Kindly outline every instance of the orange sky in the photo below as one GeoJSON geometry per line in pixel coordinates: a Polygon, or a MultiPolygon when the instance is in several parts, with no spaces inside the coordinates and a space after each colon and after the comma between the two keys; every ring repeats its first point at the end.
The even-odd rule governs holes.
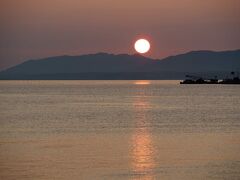
{"type": "Polygon", "coordinates": [[[120,53],[135,53],[133,47],[133,42],[136,38],[141,36],[148,37],[152,44],[152,50],[146,55],[155,58],[161,58],[166,56],[194,50],[217,50],[240,49],[240,0],[210,0],[206,1],[200,0],[125,0],[118,1],[108,0],[88,0],[84,1],[80,0],[1,0],[0,3],[0,59],[1,57],[0,69],[8,67],[27,59],[67,54],[74,55],[99,52],[120,53]]]}

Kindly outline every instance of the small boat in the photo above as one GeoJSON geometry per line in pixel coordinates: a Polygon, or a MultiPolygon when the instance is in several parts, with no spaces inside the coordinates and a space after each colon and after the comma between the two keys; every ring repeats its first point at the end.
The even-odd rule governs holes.
{"type": "Polygon", "coordinates": [[[218,83],[220,84],[240,84],[240,79],[238,73],[236,74],[235,72],[231,72],[232,78],[228,78],[224,79],[223,80],[218,83]]]}
{"type": "Polygon", "coordinates": [[[187,79],[183,81],[180,82],[180,84],[218,84],[218,80],[216,76],[214,77],[216,78],[210,79],[205,79],[201,77],[189,75],[186,75],[187,79]]]}
{"type": "Polygon", "coordinates": [[[205,79],[201,77],[189,75],[186,75],[187,79],[183,81],[180,82],[180,84],[240,84],[240,80],[239,75],[238,76],[235,72],[231,72],[232,78],[227,78],[222,80],[218,80],[217,76],[214,77],[216,78],[210,79],[206,79],[205,77],[205,79]]]}

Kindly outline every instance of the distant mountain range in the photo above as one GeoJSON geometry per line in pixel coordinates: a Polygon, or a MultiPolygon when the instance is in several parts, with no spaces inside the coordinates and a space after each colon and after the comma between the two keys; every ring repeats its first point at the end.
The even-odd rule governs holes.
{"type": "Polygon", "coordinates": [[[0,73],[0,79],[183,79],[186,74],[190,74],[206,76],[210,77],[211,76],[217,75],[221,77],[225,76],[232,71],[240,71],[240,50],[236,50],[232,51],[224,51],[220,52],[208,51],[194,51],[184,54],[168,57],[160,60],[152,59],[136,54],[135,55],[121,54],[117,55],[105,53],[101,53],[77,56],[58,56],[35,60],[29,60],[23,63],[10,68],[1,72],[0,73]]]}

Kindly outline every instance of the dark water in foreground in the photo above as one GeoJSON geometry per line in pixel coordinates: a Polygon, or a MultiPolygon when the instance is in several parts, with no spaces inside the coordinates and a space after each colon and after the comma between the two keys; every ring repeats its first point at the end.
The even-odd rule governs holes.
{"type": "Polygon", "coordinates": [[[228,85],[179,85],[177,81],[0,81],[0,179],[45,179],[49,180],[56,179],[128,179],[133,180],[138,179],[142,180],[165,179],[234,179],[240,179],[240,86],[228,85]]]}

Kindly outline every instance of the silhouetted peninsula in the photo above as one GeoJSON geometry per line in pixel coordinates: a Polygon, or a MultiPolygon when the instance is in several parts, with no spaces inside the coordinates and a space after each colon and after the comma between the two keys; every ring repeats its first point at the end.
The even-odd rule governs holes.
{"type": "Polygon", "coordinates": [[[212,76],[218,75],[218,76],[222,77],[232,71],[240,71],[240,50],[235,50],[233,51],[225,51],[221,52],[207,51],[194,51],[184,54],[168,57],[160,60],[152,59],[136,54],[135,55],[121,54],[117,55],[105,53],[101,53],[77,56],[58,56],[35,60],[29,60],[23,63],[10,68],[1,72],[0,73],[0,79],[18,79],[41,80],[39,79],[48,80],[81,80],[116,79],[168,79],[183,79],[185,75],[191,73],[212,76]]]}

